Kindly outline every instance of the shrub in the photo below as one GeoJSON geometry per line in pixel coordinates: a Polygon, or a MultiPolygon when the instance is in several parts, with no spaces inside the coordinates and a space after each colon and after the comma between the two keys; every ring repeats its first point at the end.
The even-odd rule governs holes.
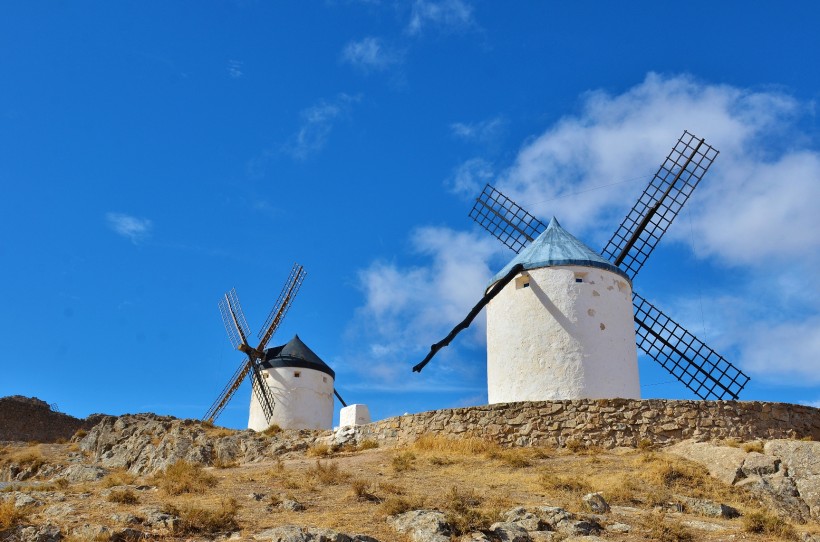
{"type": "Polygon", "coordinates": [[[268,428],[263,431],[262,434],[269,437],[273,436],[281,432],[282,430],[280,426],[276,424],[271,424],[268,428]]]}
{"type": "Polygon", "coordinates": [[[654,445],[652,441],[646,438],[642,438],[637,444],[637,449],[641,450],[642,451],[648,451],[653,449],[654,445]]]}
{"type": "Polygon", "coordinates": [[[118,486],[133,484],[136,478],[134,475],[124,470],[118,470],[110,473],[103,478],[101,482],[104,487],[108,488],[118,486]]]}
{"type": "Polygon", "coordinates": [[[424,502],[423,498],[413,497],[392,496],[387,498],[382,502],[380,510],[384,515],[389,516],[397,515],[411,510],[415,510],[424,508],[424,502]]]}
{"type": "Polygon", "coordinates": [[[746,443],[743,446],[743,450],[748,453],[753,452],[763,453],[764,449],[764,445],[762,441],[756,441],[752,442],[746,443]]]}
{"type": "Polygon", "coordinates": [[[139,503],[139,498],[134,492],[129,489],[122,490],[115,490],[110,493],[108,497],[108,501],[113,503],[126,504],[131,505],[139,503]]]}
{"type": "Polygon", "coordinates": [[[74,434],[72,437],[72,440],[79,440],[87,436],[88,433],[89,432],[83,429],[78,429],[74,434]]]}
{"type": "Polygon", "coordinates": [[[27,514],[24,510],[16,508],[13,500],[0,502],[0,532],[13,528],[22,522],[26,518],[27,514]]]}
{"type": "Polygon", "coordinates": [[[688,464],[683,462],[663,461],[664,460],[655,462],[647,468],[645,472],[647,481],[666,488],[677,488],[681,487],[690,488],[696,488],[704,486],[706,474],[702,467],[688,464]]]}
{"type": "Polygon", "coordinates": [[[166,506],[166,512],[180,517],[180,522],[174,534],[180,535],[225,533],[237,530],[239,526],[236,519],[238,511],[238,505],[236,499],[228,499],[220,502],[219,506],[215,508],[206,508],[195,506],[188,506],[177,508],[170,506],[166,506]]]}
{"type": "Polygon", "coordinates": [[[481,504],[481,500],[473,490],[461,491],[454,485],[442,500],[441,507],[445,512],[446,520],[455,534],[460,535],[475,531],[488,529],[492,522],[492,518],[480,511],[477,507],[481,504]]]}
{"type": "Polygon", "coordinates": [[[565,442],[565,448],[569,451],[573,453],[577,453],[582,450],[585,449],[585,445],[581,441],[574,439],[570,439],[565,442]]]}
{"type": "Polygon", "coordinates": [[[359,501],[381,502],[381,499],[370,492],[370,484],[366,481],[360,479],[356,479],[351,482],[351,487],[354,497],[359,501]]]}
{"type": "Polygon", "coordinates": [[[413,463],[416,458],[414,454],[410,451],[406,451],[399,454],[393,456],[391,462],[393,469],[397,472],[402,472],[414,469],[413,463]]]}
{"type": "Polygon", "coordinates": [[[170,495],[178,495],[184,493],[198,493],[216,485],[218,481],[216,477],[204,471],[201,465],[180,460],[166,468],[164,472],[155,476],[154,479],[158,486],[170,495]]]}
{"type": "Polygon", "coordinates": [[[310,447],[307,451],[307,455],[313,457],[327,457],[332,455],[333,451],[331,447],[327,444],[323,443],[317,443],[310,447]]]}
{"type": "Polygon", "coordinates": [[[592,491],[592,487],[586,480],[579,478],[566,476],[556,475],[550,472],[546,471],[539,476],[539,482],[542,487],[547,490],[564,492],[582,494],[588,493],[592,491]]]}
{"type": "Polygon", "coordinates": [[[778,517],[762,511],[754,511],[743,516],[743,527],[744,531],[750,533],[763,534],[789,540],[797,540],[797,534],[793,526],[784,520],[778,517]]]}
{"type": "Polygon", "coordinates": [[[350,478],[349,474],[340,471],[338,465],[334,462],[323,463],[317,460],[315,466],[307,471],[308,476],[314,479],[324,485],[338,485],[350,478]]]}
{"type": "Polygon", "coordinates": [[[641,519],[640,524],[650,539],[656,542],[690,542],[694,540],[692,533],[678,520],[673,520],[669,519],[662,513],[654,513],[646,515],[641,519]]]}
{"type": "Polygon", "coordinates": [[[456,462],[453,460],[448,458],[436,456],[428,458],[431,465],[438,466],[445,466],[454,464],[456,462]]]}
{"type": "Polygon", "coordinates": [[[379,443],[374,440],[367,439],[360,442],[357,446],[357,450],[360,451],[379,448],[379,443]]]}

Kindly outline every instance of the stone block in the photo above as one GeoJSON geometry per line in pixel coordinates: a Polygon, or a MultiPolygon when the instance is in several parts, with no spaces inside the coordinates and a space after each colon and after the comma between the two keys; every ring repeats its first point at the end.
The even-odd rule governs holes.
{"type": "Polygon", "coordinates": [[[369,410],[366,404],[353,404],[342,408],[340,411],[340,427],[369,424],[371,421],[369,410]]]}

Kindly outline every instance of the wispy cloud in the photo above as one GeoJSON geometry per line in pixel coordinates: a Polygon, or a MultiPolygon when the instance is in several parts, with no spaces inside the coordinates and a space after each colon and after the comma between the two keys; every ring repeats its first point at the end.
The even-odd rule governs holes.
{"type": "Polygon", "coordinates": [[[151,220],[132,216],[122,213],[110,212],[105,215],[108,225],[113,231],[122,236],[129,239],[132,243],[137,244],[147,238],[151,231],[153,226],[151,220]]]}
{"type": "Polygon", "coordinates": [[[412,7],[407,32],[411,35],[421,34],[427,28],[432,27],[448,31],[462,31],[476,26],[473,14],[473,7],[468,3],[462,0],[444,0],[440,1],[424,0],[416,0],[412,7]]]}
{"type": "MultiPolygon", "coordinates": [[[[564,117],[524,144],[513,161],[501,168],[480,157],[463,162],[446,182],[451,191],[475,194],[484,180],[494,175],[494,185],[540,218],[556,215],[564,226],[596,248],[604,244],[685,127],[722,151],[712,169],[686,209],[686,228],[677,223],[668,231],[663,243],[697,240],[697,256],[730,271],[736,280],[722,286],[721,297],[710,300],[712,316],[706,341],[731,355],[729,360],[766,382],[820,385],[820,297],[806,281],[820,264],[820,236],[814,202],[820,200],[820,150],[806,145],[812,139],[800,130],[801,121],[811,114],[810,106],[780,91],[747,89],[707,83],[685,75],[667,76],[649,73],[645,80],[620,95],[597,90],[583,95],[579,113],[564,117]]],[[[412,238],[421,262],[411,267],[381,262],[372,263],[360,276],[365,301],[357,314],[359,325],[368,322],[368,355],[378,362],[442,338],[480,296],[492,271],[499,268],[494,239],[453,229],[420,227],[412,238]]],[[[463,361],[464,345],[475,344],[482,338],[469,335],[437,361],[457,368],[463,361]]],[[[691,298],[677,299],[661,298],[660,307],[678,320],[677,310],[688,305],[692,315],[691,298]]],[[[454,134],[472,134],[471,125],[454,128],[454,134]]],[[[689,317],[684,310],[680,317],[684,326],[689,317]]]]}
{"type": "Polygon", "coordinates": [[[227,70],[230,77],[236,79],[241,78],[244,74],[242,70],[243,64],[241,61],[235,60],[229,60],[227,70]]]}
{"type": "Polygon", "coordinates": [[[382,39],[374,37],[366,37],[360,40],[347,43],[343,49],[341,55],[341,60],[365,72],[385,70],[391,66],[400,62],[401,56],[398,52],[392,49],[385,44],[382,39]]]}
{"type": "Polygon", "coordinates": [[[331,100],[323,100],[301,112],[301,125],[298,131],[293,135],[288,143],[284,146],[283,150],[295,158],[301,160],[305,159],[323,148],[336,122],[349,114],[352,105],[360,100],[360,96],[353,96],[343,93],[331,100]]]}
{"type": "Polygon", "coordinates": [[[497,116],[487,120],[471,123],[456,122],[450,125],[451,132],[456,137],[462,140],[483,143],[490,143],[496,140],[503,132],[507,123],[505,118],[501,116],[497,116]]]}

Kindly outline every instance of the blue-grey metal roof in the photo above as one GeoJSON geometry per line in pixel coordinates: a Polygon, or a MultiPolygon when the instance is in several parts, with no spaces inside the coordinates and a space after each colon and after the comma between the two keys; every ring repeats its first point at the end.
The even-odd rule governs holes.
{"type": "Polygon", "coordinates": [[[505,276],[513,266],[519,263],[523,264],[524,269],[533,269],[552,266],[573,265],[600,268],[616,273],[631,283],[626,273],[604,258],[561,227],[557,220],[553,217],[548,226],[536,239],[525,248],[497,274],[491,279],[490,286],[505,276]]]}
{"type": "Polygon", "coordinates": [[[307,347],[296,334],[293,339],[284,345],[279,346],[267,349],[261,366],[265,369],[274,368],[304,368],[313,369],[327,374],[335,379],[335,372],[308,347],[307,347]]]}

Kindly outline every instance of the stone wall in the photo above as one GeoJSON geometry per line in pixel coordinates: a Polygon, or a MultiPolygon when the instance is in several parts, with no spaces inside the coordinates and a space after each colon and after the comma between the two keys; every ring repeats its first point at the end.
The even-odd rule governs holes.
{"type": "Polygon", "coordinates": [[[569,441],[611,448],[617,446],[635,446],[644,439],[656,444],[669,444],[687,439],[701,440],[731,438],[742,440],[809,437],[820,441],[820,409],[793,404],[756,402],[602,399],[512,403],[433,411],[391,418],[356,427],[355,440],[360,441],[370,439],[389,444],[410,443],[426,432],[451,437],[473,436],[490,439],[507,446],[564,446],[569,441]]]}
{"type": "Polygon", "coordinates": [[[0,441],[21,441],[54,442],[60,439],[70,439],[78,429],[88,429],[99,421],[99,417],[90,417],[84,420],[52,410],[49,404],[39,399],[19,396],[0,397],[0,441]]]}

